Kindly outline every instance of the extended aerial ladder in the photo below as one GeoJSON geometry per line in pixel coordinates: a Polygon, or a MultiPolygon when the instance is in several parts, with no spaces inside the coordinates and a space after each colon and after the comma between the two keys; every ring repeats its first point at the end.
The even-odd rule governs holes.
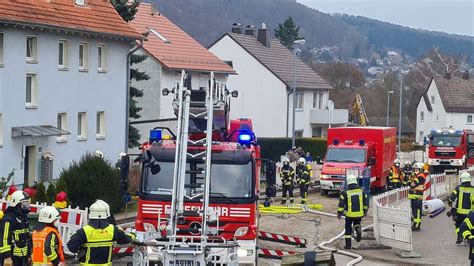
{"type": "Polygon", "coordinates": [[[227,265],[237,265],[237,249],[238,245],[236,241],[228,241],[219,237],[219,216],[209,205],[211,192],[210,187],[213,134],[227,128],[230,98],[224,82],[216,82],[213,72],[210,72],[210,77],[206,88],[192,89],[191,75],[182,70],[180,80],[171,91],[163,89],[163,96],[174,92],[173,106],[178,119],[173,179],[173,191],[170,210],[164,217],[159,216],[158,224],[165,224],[165,230],[154,234],[146,233],[142,240],[144,245],[153,247],[151,254],[148,249],[136,249],[135,256],[135,265],[148,265],[150,261],[156,259],[166,265],[212,265],[215,257],[212,250],[221,249],[227,249],[228,256],[225,260],[227,265]],[[196,227],[191,235],[184,235],[179,225],[188,216],[202,216],[201,225],[196,227]],[[191,211],[185,209],[185,200],[201,198],[201,207],[191,211]],[[204,162],[202,168],[188,169],[188,159],[200,159],[204,162]],[[203,180],[193,185],[186,183],[186,175],[203,180]],[[190,138],[190,133],[198,137],[190,138]]]}

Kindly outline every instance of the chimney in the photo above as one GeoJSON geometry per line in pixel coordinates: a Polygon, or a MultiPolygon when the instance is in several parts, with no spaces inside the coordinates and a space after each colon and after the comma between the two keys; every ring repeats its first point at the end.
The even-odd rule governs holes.
{"type": "Polygon", "coordinates": [[[245,31],[245,35],[249,35],[254,36],[255,34],[255,26],[251,25],[247,25],[245,31]]]}
{"type": "Polygon", "coordinates": [[[262,25],[260,29],[258,29],[258,32],[257,37],[258,41],[264,45],[264,46],[269,47],[270,47],[270,41],[267,32],[267,28],[265,23],[262,23],[262,25]]]}
{"type": "Polygon", "coordinates": [[[448,80],[451,79],[451,73],[447,72],[446,74],[445,72],[444,78],[448,80]]]}
{"type": "Polygon", "coordinates": [[[465,80],[469,80],[470,76],[468,71],[465,71],[462,76],[463,79],[465,80]]]}
{"type": "Polygon", "coordinates": [[[233,23],[232,26],[231,31],[232,33],[241,34],[242,32],[242,27],[241,27],[242,25],[240,23],[236,22],[237,23],[233,23]]]}

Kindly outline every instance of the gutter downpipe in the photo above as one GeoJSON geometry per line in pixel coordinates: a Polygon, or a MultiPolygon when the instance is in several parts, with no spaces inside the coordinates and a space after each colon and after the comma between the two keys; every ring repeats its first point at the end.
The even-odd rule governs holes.
{"type": "Polygon", "coordinates": [[[131,50],[129,51],[127,55],[126,80],[126,101],[125,106],[126,104],[125,129],[125,137],[124,152],[128,155],[129,129],[130,122],[129,118],[130,98],[130,92],[131,82],[130,78],[131,60],[131,55],[139,49],[143,47],[143,41],[145,40],[145,36],[142,36],[141,40],[140,38],[140,43],[131,50]]]}

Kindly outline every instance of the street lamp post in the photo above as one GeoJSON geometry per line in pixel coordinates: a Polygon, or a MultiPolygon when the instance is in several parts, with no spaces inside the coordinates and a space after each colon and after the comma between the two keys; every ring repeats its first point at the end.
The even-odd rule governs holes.
{"type": "Polygon", "coordinates": [[[390,104],[390,95],[394,93],[394,91],[393,90],[389,90],[388,92],[387,90],[387,107],[386,122],[386,126],[389,127],[389,120],[390,104]]]}
{"type": "Polygon", "coordinates": [[[403,84],[403,75],[404,74],[400,73],[400,87],[399,106],[399,118],[398,137],[398,151],[399,155],[401,151],[401,140],[402,122],[402,102],[403,84]]]}
{"type": "Polygon", "coordinates": [[[295,145],[295,128],[296,100],[296,56],[297,50],[295,46],[296,45],[305,43],[305,39],[298,39],[300,40],[295,40],[293,43],[293,52],[294,60],[293,65],[294,69],[293,78],[293,86],[292,91],[293,97],[292,116],[292,149],[295,145]]]}

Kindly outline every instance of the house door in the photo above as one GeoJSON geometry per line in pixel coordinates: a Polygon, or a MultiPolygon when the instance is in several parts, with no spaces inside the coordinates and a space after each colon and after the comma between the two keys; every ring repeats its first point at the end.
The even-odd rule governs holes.
{"type": "Polygon", "coordinates": [[[37,146],[34,145],[30,146],[25,146],[25,150],[24,169],[24,186],[27,187],[33,185],[33,184],[36,179],[36,147],[37,146]]]}

